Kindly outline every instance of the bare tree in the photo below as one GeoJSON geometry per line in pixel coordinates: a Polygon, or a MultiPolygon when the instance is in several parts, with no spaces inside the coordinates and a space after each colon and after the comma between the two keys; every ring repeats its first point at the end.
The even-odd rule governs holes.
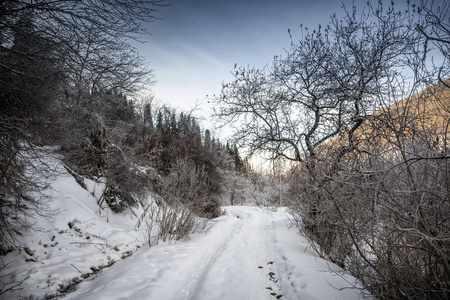
{"type": "MultiPolygon", "coordinates": [[[[156,8],[164,4],[164,0],[140,0],[126,1],[106,0],[98,1],[58,0],[16,1],[9,0],[0,2],[0,101],[1,161],[0,188],[1,204],[0,217],[1,221],[0,232],[2,246],[6,248],[14,244],[16,235],[33,224],[15,224],[28,214],[45,212],[45,203],[33,197],[32,193],[40,191],[44,187],[32,176],[27,175],[27,164],[40,157],[34,149],[36,143],[50,143],[48,136],[61,141],[62,130],[69,124],[76,125],[67,132],[75,132],[80,134],[79,139],[89,139],[88,135],[98,128],[83,132],[83,126],[74,122],[83,116],[92,115],[99,98],[98,94],[110,96],[103,99],[105,104],[109,100],[125,99],[123,95],[137,92],[144,84],[151,83],[151,73],[133,47],[130,41],[139,41],[140,35],[146,32],[146,23],[155,21],[156,8]],[[72,116],[75,111],[83,112],[82,116],[72,116]],[[55,126],[56,118],[61,126],[55,126]]],[[[95,166],[95,162],[98,158],[91,156],[95,166]]]]}
{"type": "MultiPolygon", "coordinates": [[[[145,24],[155,20],[156,7],[164,5],[164,0],[102,1],[55,1],[42,0],[38,1],[2,1],[2,9],[0,30],[2,33],[0,50],[6,54],[20,54],[30,58],[37,57],[42,53],[25,49],[15,49],[15,38],[18,34],[30,40],[34,40],[37,32],[46,42],[45,52],[52,51],[60,60],[60,66],[71,80],[72,87],[79,85],[84,81],[88,81],[84,88],[94,90],[106,88],[110,89],[119,88],[126,90],[135,90],[137,86],[148,73],[145,69],[142,59],[134,53],[130,41],[139,39],[141,34],[147,32],[145,24]],[[31,16],[35,30],[29,34],[17,24],[23,15],[31,16]]],[[[27,70],[16,69],[12,66],[3,64],[4,68],[27,75],[27,70]]]]}
{"type": "Polygon", "coordinates": [[[25,139],[17,140],[17,136],[21,136],[22,132],[21,128],[9,120],[0,120],[0,144],[1,148],[0,165],[0,244],[0,255],[4,254],[8,251],[16,244],[18,236],[22,235],[28,230],[34,227],[33,218],[36,214],[49,217],[51,212],[47,203],[48,197],[42,194],[36,194],[48,186],[48,178],[52,175],[45,163],[35,158],[43,155],[42,150],[36,148],[25,139]]]}
{"type": "Polygon", "coordinates": [[[236,124],[236,141],[254,152],[267,152],[274,158],[283,158],[299,163],[293,170],[292,207],[295,220],[318,254],[349,270],[381,299],[435,299],[448,297],[449,275],[448,230],[448,158],[448,83],[445,79],[448,73],[447,4],[439,6],[412,6],[399,11],[392,5],[385,7],[380,1],[377,6],[368,5],[360,14],[355,8],[346,11],[343,19],[332,16],[329,26],[312,31],[305,29],[303,37],[297,42],[293,42],[285,57],[275,57],[273,64],[262,69],[234,68],[235,81],[223,85],[221,94],[216,100],[216,115],[225,124],[236,124]],[[439,79],[443,82],[438,86],[416,94],[439,79]],[[444,62],[436,67],[434,61],[444,62]]]}
{"type": "Polygon", "coordinates": [[[432,1],[425,1],[425,3],[416,8],[419,14],[423,14],[425,18],[425,22],[417,24],[417,28],[425,38],[424,47],[425,52],[430,47],[436,47],[441,52],[445,59],[440,64],[435,66],[440,70],[438,74],[440,82],[450,88],[450,86],[445,80],[450,77],[448,72],[450,63],[448,59],[448,54],[450,50],[450,32],[449,16],[450,5],[444,2],[436,4],[432,1]]]}
{"type": "Polygon", "coordinates": [[[217,106],[215,114],[223,122],[230,125],[237,124],[235,139],[241,146],[249,147],[251,151],[267,151],[276,153],[275,158],[280,157],[299,162],[315,159],[316,149],[326,141],[345,131],[353,132],[375,108],[377,104],[374,98],[381,84],[388,79],[386,74],[394,71],[398,58],[411,44],[416,36],[405,19],[397,16],[392,7],[386,13],[385,20],[366,13],[358,18],[355,10],[346,11],[346,16],[342,21],[334,17],[324,30],[321,26],[316,30],[311,32],[306,28],[303,36],[297,43],[292,40],[291,47],[286,53],[286,57],[276,57],[272,66],[261,69],[236,68],[233,74],[236,80],[223,85],[221,95],[215,99],[217,106]],[[242,121],[247,126],[241,127],[242,121]]]}
{"type": "MultiPolygon", "coordinates": [[[[412,27],[406,13],[399,15],[392,6],[384,11],[381,5],[376,9],[368,6],[370,13],[357,14],[356,8],[345,10],[346,14],[343,20],[332,17],[330,24],[312,31],[305,28],[304,35],[296,44],[293,40],[285,58],[275,57],[272,67],[267,67],[261,70],[238,68],[234,72],[235,80],[223,86],[221,95],[217,98],[216,115],[227,124],[236,123],[238,127],[234,137],[237,143],[253,152],[258,151],[273,153],[273,158],[283,158],[300,163],[309,173],[307,185],[319,187],[322,183],[317,177],[321,170],[316,170],[319,159],[317,151],[325,142],[345,132],[347,133],[347,140],[337,152],[333,164],[338,164],[342,156],[355,150],[356,144],[353,134],[379,105],[377,98],[386,82],[390,81],[390,75],[396,72],[402,56],[412,48],[419,34],[412,27]]],[[[305,212],[303,220],[307,229],[316,234],[323,235],[324,240],[330,234],[325,227],[319,234],[316,222],[321,219],[319,208],[320,194],[312,188],[307,207],[302,207],[305,212]]]]}

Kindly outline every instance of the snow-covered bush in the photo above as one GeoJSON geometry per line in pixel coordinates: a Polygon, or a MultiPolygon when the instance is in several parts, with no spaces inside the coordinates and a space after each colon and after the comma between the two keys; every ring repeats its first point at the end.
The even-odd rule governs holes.
{"type": "Polygon", "coordinates": [[[190,234],[200,230],[204,229],[207,223],[207,219],[198,218],[191,210],[181,203],[173,203],[170,205],[160,198],[156,201],[152,200],[144,207],[144,211],[139,220],[138,227],[145,223],[144,227],[147,233],[147,241],[150,246],[156,245],[160,241],[167,242],[165,241],[175,240],[175,241],[186,238],[190,234]]]}
{"type": "Polygon", "coordinates": [[[219,204],[217,198],[218,191],[214,190],[216,183],[211,180],[211,171],[208,172],[205,165],[196,166],[196,164],[187,158],[176,159],[168,175],[160,178],[160,185],[157,192],[164,198],[167,203],[175,205],[182,204],[192,211],[195,214],[201,217],[211,218],[216,217],[220,214],[219,209],[219,204]]]}
{"type": "Polygon", "coordinates": [[[16,140],[8,134],[3,135],[4,131],[0,123],[1,136],[0,141],[1,154],[0,160],[0,255],[4,254],[16,246],[17,238],[23,235],[28,234],[31,229],[37,229],[32,218],[38,215],[49,218],[57,211],[50,209],[48,203],[49,197],[41,192],[46,189],[55,173],[53,169],[47,165],[46,158],[47,153],[43,148],[39,148],[25,141],[16,140]]]}
{"type": "Polygon", "coordinates": [[[334,140],[326,145],[326,150],[322,151],[313,170],[297,169],[292,191],[298,200],[292,207],[299,226],[311,242],[311,246],[323,257],[329,259],[350,271],[382,299],[441,299],[447,297],[450,287],[450,227],[449,180],[450,176],[449,159],[450,155],[447,143],[449,114],[448,105],[448,89],[439,84],[403,101],[381,109],[352,137],[358,149],[342,154],[342,148],[348,141],[334,140]]]}

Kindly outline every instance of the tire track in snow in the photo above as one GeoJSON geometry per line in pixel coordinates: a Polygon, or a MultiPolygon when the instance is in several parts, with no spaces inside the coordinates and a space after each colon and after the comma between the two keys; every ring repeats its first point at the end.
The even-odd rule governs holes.
{"type": "MultiPolygon", "coordinates": [[[[212,255],[208,257],[207,262],[200,271],[200,275],[196,276],[193,287],[191,287],[187,299],[193,300],[202,299],[232,299],[230,294],[209,294],[220,280],[228,278],[225,284],[234,286],[228,279],[239,282],[245,289],[238,289],[240,293],[238,298],[233,297],[233,299],[271,299],[262,281],[268,281],[267,274],[267,267],[264,271],[258,267],[266,264],[270,255],[273,250],[269,245],[269,240],[267,236],[268,224],[268,219],[266,214],[261,214],[260,211],[239,211],[239,213],[233,212],[240,222],[234,224],[233,229],[227,232],[227,236],[220,244],[212,255]],[[231,269],[223,269],[224,263],[230,261],[231,269]],[[210,278],[214,278],[213,282],[210,278]]],[[[236,295],[237,290],[232,289],[231,293],[236,295]]]]}
{"type": "MultiPolygon", "coordinates": [[[[243,222],[241,220],[240,222],[236,222],[228,232],[227,236],[218,247],[210,251],[209,250],[210,255],[206,260],[206,264],[200,270],[200,274],[196,277],[194,281],[190,281],[195,285],[188,288],[188,300],[194,300],[198,299],[198,295],[200,290],[204,283],[206,276],[214,263],[217,259],[224,251],[227,248],[228,244],[235,234],[241,230],[243,226],[243,222]]],[[[239,219],[242,217],[237,215],[236,217],[239,219]]]]}

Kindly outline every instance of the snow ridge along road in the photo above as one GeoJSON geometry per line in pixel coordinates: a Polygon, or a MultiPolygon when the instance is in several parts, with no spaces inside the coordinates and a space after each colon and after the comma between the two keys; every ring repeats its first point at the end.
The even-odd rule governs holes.
{"type": "Polygon", "coordinates": [[[286,209],[270,210],[256,207],[234,206],[225,208],[226,214],[215,220],[211,229],[205,234],[194,235],[189,241],[163,244],[145,249],[107,269],[95,279],[81,283],[75,292],[67,295],[65,299],[118,299],[197,300],[284,299],[363,299],[363,293],[357,289],[350,289],[350,283],[357,282],[353,276],[335,273],[341,271],[338,267],[317,257],[308,249],[306,240],[297,233],[297,229],[291,227],[286,209]]]}

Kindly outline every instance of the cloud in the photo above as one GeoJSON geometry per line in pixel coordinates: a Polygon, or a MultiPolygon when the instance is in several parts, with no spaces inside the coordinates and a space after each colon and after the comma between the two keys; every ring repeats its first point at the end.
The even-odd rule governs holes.
{"type": "MultiPolygon", "coordinates": [[[[212,51],[203,50],[208,48],[207,47],[203,48],[196,46],[192,44],[184,43],[180,43],[180,46],[187,51],[191,53],[191,56],[195,57],[198,61],[202,62],[206,62],[210,64],[223,70],[230,70],[230,66],[228,66],[227,62],[225,62],[217,58],[213,55],[212,56],[212,51]]],[[[206,67],[208,66],[203,66],[206,67]]]]}

